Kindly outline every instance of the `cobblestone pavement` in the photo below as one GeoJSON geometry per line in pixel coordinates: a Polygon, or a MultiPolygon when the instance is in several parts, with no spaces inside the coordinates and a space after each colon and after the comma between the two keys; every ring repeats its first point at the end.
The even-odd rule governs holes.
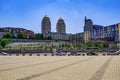
{"type": "Polygon", "coordinates": [[[120,80],[120,56],[0,56],[0,80],[120,80]]]}

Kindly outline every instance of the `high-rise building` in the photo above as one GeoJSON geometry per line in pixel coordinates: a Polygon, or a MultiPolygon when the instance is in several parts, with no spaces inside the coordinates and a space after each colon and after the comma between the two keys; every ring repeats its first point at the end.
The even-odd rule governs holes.
{"type": "Polygon", "coordinates": [[[86,15],[85,17],[84,24],[84,33],[85,31],[89,31],[92,32],[93,30],[93,23],[91,19],[87,19],[86,15]]]}
{"type": "Polygon", "coordinates": [[[48,16],[44,16],[42,20],[41,27],[41,33],[43,34],[51,32],[51,22],[49,17],[48,16]]]}
{"type": "Polygon", "coordinates": [[[90,39],[88,40],[91,40],[93,35],[93,23],[91,19],[87,19],[86,15],[85,17],[84,24],[84,32],[88,33],[89,31],[90,35],[90,39]]]}
{"type": "Polygon", "coordinates": [[[104,26],[100,25],[93,25],[93,29],[92,38],[94,40],[98,39],[103,40],[104,38],[104,26]]]}
{"type": "Polygon", "coordinates": [[[84,33],[85,31],[84,37],[86,38],[83,38],[87,40],[85,42],[90,42],[88,40],[91,40],[93,35],[93,23],[91,19],[87,19],[86,15],[85,17],[84,24],[84,33]],[[88,35],[89,32],[89,37],[88,35]]]}
{"type": "Polygon", "coordinates": [[[105,40],[114,42],[119,43],[120,43],[120,23],[106,26],[98,25],[93,25],[93,23],[91,19],[87,19],[85,16],[84,27],[84,40],[85,42],[89,42],[91,40],[105,40]]]}
{"type": "Polygon", "coordinates": [[[57,23],[56,28],[57,33],[61,33],[59,34],[63,33],[66,33],[66,26],[64,20],[61,18],[60,18],[57,23]]]}
{"type": "Polygon", "coordinates": [[[105,40],[112,41],[118,43],[120,43],[120,23],[116,24],[115,24],[107,26],[104,27],[104,36],[105,40]]]}

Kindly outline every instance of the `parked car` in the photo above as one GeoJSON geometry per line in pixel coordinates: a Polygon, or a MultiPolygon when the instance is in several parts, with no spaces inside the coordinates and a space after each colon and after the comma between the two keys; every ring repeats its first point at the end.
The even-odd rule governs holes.
{"type": "Polygon", "coordinates": [[[67,51],[63,50],[58,50],[57,52],[56,50],[56,55],[66,55],[67,53],[67,51]]]}
{"type": "Polygon", "coordinates": [[[87,55],[91,56],[92,55],[96,55],[96,53],[94,52],[88,52],[87,55]]]}
{"type": "Polygon", "coordinates": [[[77,55],[77,51],[72,51],[71,50],[70,55],[77,55]]]}
{"type": "Polygon", "coordinates": [[[7,55],[9,53],[3,52],[2,51],[2,55],[7,55]]]}

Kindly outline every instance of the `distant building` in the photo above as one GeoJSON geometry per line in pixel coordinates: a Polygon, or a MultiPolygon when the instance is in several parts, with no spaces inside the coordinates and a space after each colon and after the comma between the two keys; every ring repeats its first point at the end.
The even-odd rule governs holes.
{"type": "Polygon", "coordinates": [[[71,35],[64,33],[58,33],[54,32],[50,32],[45,34],[46,37],[51,36],[53,38],[51,39],[58,40],[69,40],[69,36],[71,35]]]}
{"type": "Polygon", "coordinates": [[[3,38],[6,33],[7,32],[0,32],[0,38],[3,38]]]}
{"type": "Polygon", "coordinates": [[[64,21],[61,17],[57,22],[56,27],[56,32],[51,32],[51,25],[50,18],[48,16],[44,16],[46,17],[43,17],[41,25],[41,31],[43,35],[43,37],[49,37],[49,36],[53,38],[51,39],[60,40],[69,40],[69,34],[66,34],[66,26],[64,21]]]}
{"type": "Polygon", "coordinates": [[[91,38],[90,31],[85,31],[84,34],[84,43],[86,43],[90,42],[91,38]]]}
{"type": "Polygon", "coordinates": [[[97,40],[95,39],[103,40],[104,38],[104,27],[100,25],[93,25],[93,29],[92,36],[91,35],[92,39],[97,40]]]}
{"type": "Polygon", "coordinates": [[[105,26],[97,25],[93,25],[93,30],[91,38],[93,40],[105,40],[114,42],[119,43],[120,43],[120,23],[116,24],[110,25],[103,27],[105,26]]]}
{"type": "Polygon", "coordinates": [[[71,42],[75,42],[76,40],[76,35],[75,34],[71,34],[69,38],[71,42]]]}
{"type": "Polygon", "coordinates": [[[84,24],[84,32],[87,31],[92,31],[93,29],[93,23],[91,19],[87,19],[86,15],[85,17],[84,24]]]}
{"type": "Polygon", "coordinates": [[[70,41],[73,42],[79,42],[84,43],[84,32],[80,33],[78,33],[70,35],[70,41]]]}
{"type": "Polygon", "coordinates": [[[91,19],[87,19],[85,16],[84,27],[84,39],[85,43],[90,41],[91,40],[105,40],[114,42],[119,43],[120,41],[120,23],[107,26],[95,25],[93,25],[93,23],[91,19]]]}
{"type": "Polygon", "coordinates": [[[66,26],[64,21],[61,17],[57,22],[56,29],[57,33],[61,34],[62,33],[66,33],[66,26]]]}
{"type": "Polygon", "coordinates": [[[51,32],[51,22],[49,17],[48,16],[44,16],[41,23],[41,32],[44,36],[45,33],[47,33],[51,32]]]}
{"type": "Polygon", "coordinates": [[[116,24],[107,26],[104,27],[104,36],[105,40],[112,41],[118,43],[120,43],[120,23],[116,24]]]}
{"type": "Polygon", "coordinates": [[[90,33],[91,38],[92,37],[93,27],[93,23],[91,19],[87,19],[86,15],[85,17],[84,24],[84,32],[89,31],[90,33]]]}
{"type": "Polygon", "coordinates": [[[84,41],[84,32],[80,32],[82,33],[77,33],[76,36],[76,41],[81,42],[83,43],[84,41]]]}
{"type": "Polygon", "coordinates": [[[34,36],[34,32],[30,30],[27,30],[23,28],[19,28],[9,27],[3,27],[5,28],[0,28],[0,36],[1,38],[5,36],[4,35],[8,32],[11,32],[12,33],[14,37],[18,37],[16,36],[21,32],[23,32],[25,34],[26,38],[30,38],[33,34],[34,36]]]}

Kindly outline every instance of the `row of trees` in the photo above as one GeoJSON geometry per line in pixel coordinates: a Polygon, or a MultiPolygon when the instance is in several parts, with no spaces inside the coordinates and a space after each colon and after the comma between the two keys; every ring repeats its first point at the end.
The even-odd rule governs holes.
{"type": "Polygon", "coordinates": [[[16,35],[15,37],[11,32],[7,32],[4,36],[4,38],[14,38],[18,39],[16,38],[21,39],[25,39],[25,34],[22,32],[18,33],[17,37],[16,35]]]}
{"type": "Polygon", "coordinates": [[[33,38],[33,39],[42,40],[52,40],[52,37],[51,36],[45,37],[44,38],[43,34],[37,33],[39,34],[35,34],[33,38]]]}

